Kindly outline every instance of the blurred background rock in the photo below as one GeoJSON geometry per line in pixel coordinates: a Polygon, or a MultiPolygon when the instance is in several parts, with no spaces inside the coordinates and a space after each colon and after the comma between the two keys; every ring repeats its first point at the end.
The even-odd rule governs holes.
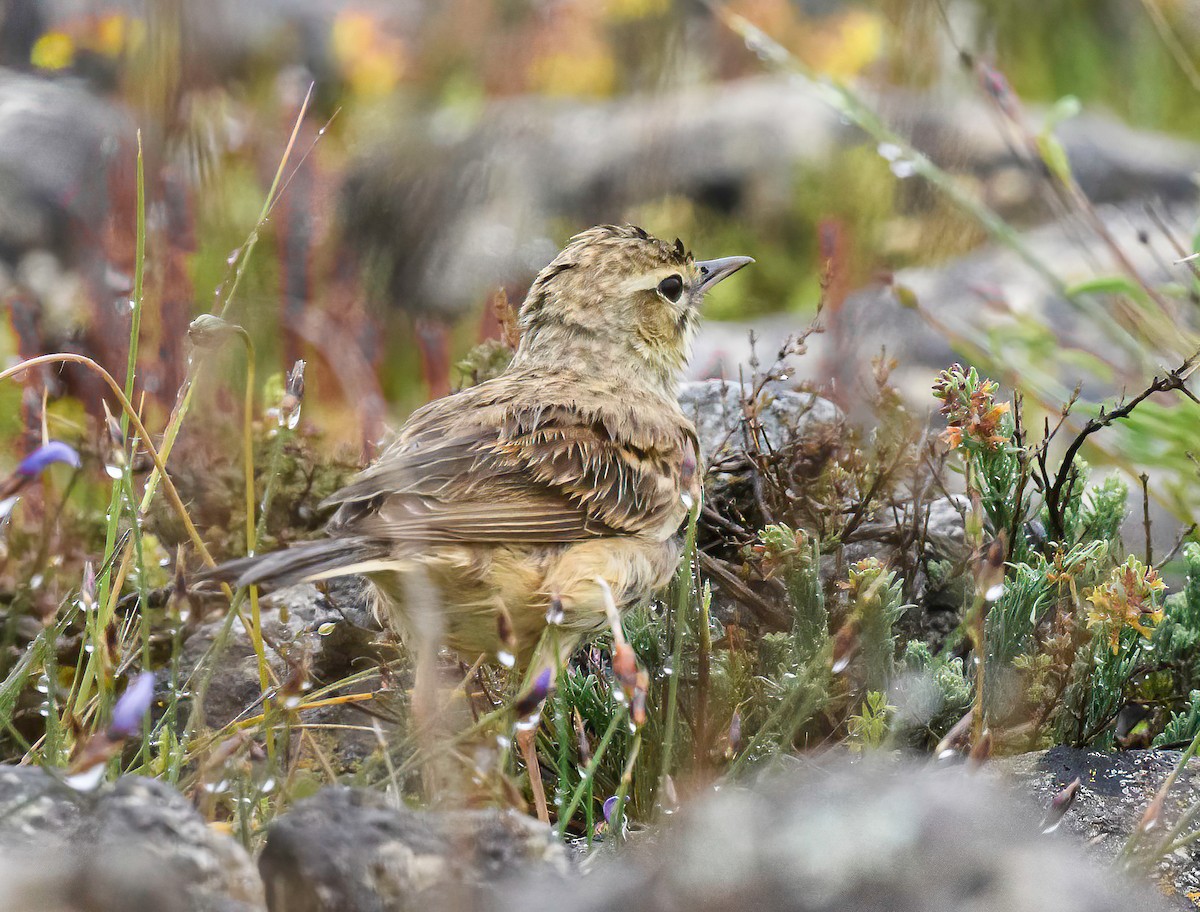
{"type": "MultiPolygon", "coordinates": [[[[704,255],[749,251],[760,263],[744,282],[714,294],[694,368],[697,376],[733,375],[748,357],[747,325],[768,345],[809,322],[829,271],[827,332],[800,368],[802,378],[839,383],[835,398],[845,407],[881,344],[900,360],[905,391],[917,398],[955,340],[900,307],[886,279],[903,269],[939,267],[987,245],[989,237],[886,149],[789,76],[773,74],[700,2],[625,0],[597,3],[490,0],[363,2],[8,2],[0,26],[0,279],[8,320],[0,345],[7,358],[71,347],[123,366],[132,264],[134,130],[141,129],[148,171],[151,298],[145,331],[158,357],[142,374],[160,409],[170,407],[184,370],[186,322],[229,292],[232,258],[250,232],[309,86],[315,87],[289,163],[287,189],[262,229],[263,246],[239,284],[232,317],[252,330],[263,370],[278,371],[302,355],[311,359],[309,400],[338,439],[374,440],[382,423],[459,381],[452,364],[473,344],[498,332],[487,301],[501,288],[517,303],[529,279],[571,232],[595,222],[628,220],[684,240],[704,255]]],[[[819,75],[850,80],[886,121],[1018,228],[1057,223],[1064,283],[1091,276],[1106,252],[1073,224],[997,106],[996,78],[1025,104],[1035,126],[1060,94],[1078,94],[1086,113],[1063,124],[1059,134],[1082,192],[1145,232],[1144,203],[1167,200],[1171,223],[1190,233],[1200,130],[1188,54],[1196,42],[1197,5],[1182,1],[1043,3],[745,0],[725,7],[747,17],[819,75]]],[[[984,318],[997,333],[1041,319],[1058,339],[1054,291],[1006,263],[998,272],[934,286],[913,278],[920,299],[952,327],[984,318]]],[[[82,387],[88,381],[69,370],[27,386],[29,400],[82,387]]],[[[1109,391],[1145,371],[1145,359],[1123,357],[1101,385],[1109,391]]],[[[1090,361],[1051,378],[1060,390],[1106,373],[1090,361]]],[[[1067,320],[1063,340],[1104,361],[1103,336],[1079,339],[1067,320]]],[[[1163,266],[1164,253],[1150,245],[1142,251],[1148,267],[1163,266]]]]}
{"type": "MultiPolygon", "coordinates": [[[[950,698],[910,739],[932,749],[970,703],[962,653],[932,658],[959,630],[970,588],[971,504],[935,448],[934,375],[960,358],[1024,397],[1025,446],[1080,392],[1050,464],[1103,398],[1137,391],[1196,349],[1200,277],[1195,265],[1200,148],[1200,1],[1169,0],[211,0],[0,0],[0,358],[5,366],[45,352],[78,352],[125,376],[136,258],[138,144],[146,166],[146,283],[135,384],[147,428],[157,435],[182,394],[195,397],[169,466],[189,515],[218,559],[243,553],[242,395],[251,390],[251,479],[269,502],[255,545],[265,550],[317,533],[320,501],[417,405],[504,365],[510,316],[532,277],[572,233],[599,222],[633,222],[709,256],[752,254],[758,263],[710,296],[684,400],[714,461],[699,529],[700,567],[714,594],[704,613],[724,626],[712,672],[759,696],[697,715],[696,767],[738,763],[773,738],[785,754],[849,736],[851,720],[866,726],[866,659],[806,730],[776,724],[764,709],[803,692],[777,651],[799,605],[768,563],[830,545],[808,571],[833,608],[821,643],[849,627],[848,573],[900,573],[904,663],[939,673],[950,698]],[[194,385],[188,325],[211,312],[245,328],[254,350],[254,383],[236,344],[205,353],[203,381],[194,385]],[[283,414],[285,371],[307,360],[306,389],[283,414]],[[763,664],[738,665],[746,643],[763,664]]],[[[238,821],[246,847],[271,838],[279,870],[305,869],[322,844],[289,839],[332,805],[316,802],[268,838],[268,824],[322,780],[374,776],[404,729],[405,681],[355,589],[295,590],[262,605],[268,653],[172,567],[197,564],[178,519],[157,499],[126,524],[123,473],[95,375],[70,367],[38,370],[0,386],[0,479],[45,431],[81,450],[80,472],[28,487],[0,538],[0,676],[7,684],[5,758],[64,764],[106,724],[102,709],[135,667],[157,671],[172,714],[138,756],[141,771],[179,779],[209,822],[238,821]],[[106,606],[116,634],[93,627],[79,583],[118,566],[117,527],[141,530],[135,567],[106,606]],[[266,673],[297,693],[335,693],[276,744],[266,673]],[[99,644],[122,662],[96,670],[91,716],[54,713],[99,644]],[[247,800],[198,758],[227,751],[259,798],[247,800]],[[256,739],[294,752],[262,760],[256,739]],[[33,661],[58,617],[64,634],[33,661]],[[205,745],[206,723],[227,739],[205,745]]],[[[745,849],[730,880],[770,900],[787,887],[821,888],[807,908],[931,908],[926,887],[943,872],[942,906],[1095,908],[1151,902],[1103,882],[1060,845],[1033,846],[1028,823],[1003,822],[998,800],[917,775],[888,781],[837,774],[758,796],[727,788],[673,838],[668,869],[649,856],[570,892],[575,904],[658,908],[679,895],[729,908],[745,896],[700,895],[716,839],[745,849]],[[863,834],[877,840],[886,865],[863,871],[863,834]],[[845,892],[812,862],[834,852],[845,892]]],[[[1160,394],[1083,451],[1097,468],[1147,474],[1154,521],[1144,556],[1175,557],[1179,528],[1197,513],[1194,402],[1160,394]]],[[[1116,687],[1102,726],[1075,736],[1086,747],[1140,744],[1200,719],[1194,649],[1200,592],[1193,581],[1154,648],[1172,677],[1116,687]],[[1135,695],[1156,713],[1137,738],[1108,724],[1135,695]]],[[[93,838],[88,816],[41,775],[23,780],[67,846],[93,838]]],[[[205,858],[225,852],[183,800],[134,784],[138,799],[178,816],[179,844],[205,858]]],[[[453,849],[454,839],[394,821],[375,800],[334,797],[335,807],[453,849]]],[[[1013,766],[1042,800],[1064,787],[1059,754],[1013,766]]],[[[1036,748],[1065,729],[1045,711],[1030,737],[1013,727],[999,752],[1036,748]]],[[[141,883],[141,869],[113,877],[117,905],[194,906],[115,888],[141,883]]],[[[225,891],[254,908],[263,901],[240,853],[225,891]]],[[[1009,544],[1040,552],[1049,533],[1017,510],[1009,544]]],[[[96,873],[69,858],[41,879],[55,889],[96,873]]],[[[640,766],[633,819],[656,813],[640,766]]],[[[1111,819],[1088,803],[1087,827],[1063,827],[1089,839],[1111,819]]],[[[612,796],[625,759],[611,756],[597,778],[612,796]]],[[[1117,559],[1122,489],[1102,545],[1117,559]]],[[[1151,754],[1122,783],[1175,763],[1151,754]]],[[[1123,791],[1120,813],[1151,800],[1150,790],[1123,791]]],[[[642,641],[657,648],[659,615],[643,617],[642,641]]],[[[1125,545],[1143,550],[1140,501],[1125,545]]],[[[605,705],[586,720],[594,736],[606,728],[605,705]]],[[[1177,591],[1179,561],[1163,570],[1177,591]]]]}

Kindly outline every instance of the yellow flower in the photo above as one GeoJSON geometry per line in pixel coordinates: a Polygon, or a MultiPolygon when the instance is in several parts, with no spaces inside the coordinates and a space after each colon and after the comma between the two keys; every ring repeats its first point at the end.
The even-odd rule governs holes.
{"type": "Polygon", "coordinates": [[[1126,628],[1131,628],[1148,640],[1152,635],[1154,626],[1162,620],[1163,612],[1158,600],[1159,594],[1166,589],[1165,584],[1153,568],[1147,568],[1132,555],[1124,564],[1114,569],[1105,583],[1094,588],[1086,598],[1092,605],[1087,614],[1087,628],[1101,627],[1105,630],[1111,650],[1118,653],[1121,632],[1126,628]]]}

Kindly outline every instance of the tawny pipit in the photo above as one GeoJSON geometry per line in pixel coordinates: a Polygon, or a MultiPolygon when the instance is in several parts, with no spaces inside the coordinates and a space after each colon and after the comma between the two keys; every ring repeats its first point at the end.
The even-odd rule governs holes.
{"type": "Polygon", "coordinates": [[[339,507],[328,525],[328,539],[226,565],[226,574],[242,584],[295,582],[363,572],[374,587],[378,614],[408,641],[435,638],[468,661],[512,655],[521,667],[565,658],[584,636],[606,626],[605,582],[620,610],[650,595],[669,580],[679,556],[678,532],[700,490],[696,436],[675,395],[698,319],[697,308],[706,291],[753,260],[744,256],[696,262],[679,241],[669,245],[634,227],[601,226],[580,234],[537,276],[519,312],[521,339],[513,361],[502,376],[426,405],[411,416],[394,442],[373,465],[327,501],[339,507]],[[554,646],[534,657],[549,617],[555,624],[554,646]]]}

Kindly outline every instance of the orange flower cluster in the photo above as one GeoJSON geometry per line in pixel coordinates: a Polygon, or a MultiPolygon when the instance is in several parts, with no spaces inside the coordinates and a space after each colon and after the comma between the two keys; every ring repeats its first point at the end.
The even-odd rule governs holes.
{"type": "Polygon", "coordinates": [[[757,561],[764,578],[768,580],[781,577],[796,559],[807,556],[809,547],[807,534],[801,530],[794,530],[784,524],[770,525],[759,533],[758,541],[745,548],[745,555],[748,559],[757,561]]]}
{"type": "Polygon", "coordinates": [[[855,601],[861,596],[873,597],[877,586],[877,582],[886,569],[884,564],[876,558],[868,557],[860,560],[851,565],[848,575],[848,579],[836,582],[837,588],[848,592],[850,598],[855,601]]]}
{"type": "Polygon", "coordinates": [[[1155,569],[1146,567],[1132,555],[1124,564],[1114,569],[1105,583],[1094,588],[1087,597],[1092,606],[1088,611],[1087,627],[1103,627],[1113,653],[1118,652],[1120,634],[1124,628],[1131,628],[1147,639],[1152,635],[1152,627],[1162,619],[1163,613],[1158,596],[1167,588],[1155,569]]]}
{"type": "Polygon", "coordinates": [[[933,395],[942,402],[940,411],[948,424],[941,437],[950,448],[975,445],[988,449],[998,448],[1009,442],[1009,433],[1001,418],[1009,411],[1009,404],[994,401],[998,383],[980,377],[974,368],[967,370],[957,363],[939,375],[933,386],[933,395]]]}

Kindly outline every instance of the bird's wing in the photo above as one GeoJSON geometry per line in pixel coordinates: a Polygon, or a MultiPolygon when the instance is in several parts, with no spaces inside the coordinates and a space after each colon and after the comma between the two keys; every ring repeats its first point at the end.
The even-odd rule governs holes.
{"type": "Polygon", "coordinates": [[[675,413],[641,415],[634,430],[621,410],[629,404],[599,401],[582,408],[576,400],[556,404],[534,403],[501,384],[488,390],[488,384],[433,403],[413,416],[398,440],[376,463],[328,501],[342,505],[331,522],[331,532],[376,537],[399,542],[448,542],[547,543],[575,541],[606,535],[656,531],[673,522],[677,526],[687,510],[680,501],[695,469],[695,437],[685,418],[675,413]]]}

